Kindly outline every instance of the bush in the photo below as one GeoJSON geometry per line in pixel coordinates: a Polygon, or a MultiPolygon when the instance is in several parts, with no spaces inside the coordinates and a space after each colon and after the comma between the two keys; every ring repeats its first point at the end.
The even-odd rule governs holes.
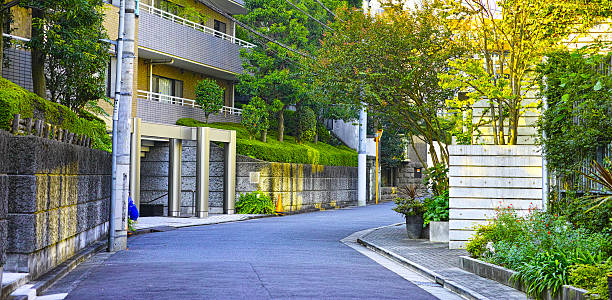
{"type": "Polygon", "coordinates": [[[510,207],[500,208],[495,219],[488,225],[479,228],[476,234],[467,245],[468,250],[472,256],[482,258],[488,261],[514,270],[519,273],[513,279],[526,283],[528,295],[540,298],[544,290],[549,289],[554,295],[563,284],[569,284],[569,271],[572,265],[583,264],[596,265],[609,259],[610,240],[608,235],[597,233],[589,233],[583,229],[576,229],[565,217],[538,211],[531,211],[526,217],[519,217],[515,210],[510,207]],[[488,249],[489,244],[493,245],[488,249]]]}
{"type": "MultiPolygon", "coordinates": [[[[297,144],[294,137],[286,136],[284,142],[280,142],[273,138],[269,139],[267,143],[256,140],[249,139],[249,134],[245,127],[239,124],[231,123],[218,123],[208,124],[189,118],[182,118],[177,121],[177,125],[196,127],[202,126],[230,130],[235,130],[237,133],[237,154],[244,155],[249,157],[266,161],[276,162],[327,165],[330,166],[357,166],[357,152],[345,146],[333,146],[323,143],[315,143],[306,142],[297,144]]],[[[272,131],[268,133],[273,136],[277,133],[272,131]]]]}
{"type": "Polygon", "coordinates": [[[296,113],[297,118],[298,140],[299,142],[308,141],[312,140],[316,132],[316,116],[314,112],[311,108],[305,106],[301,106],[296,113]]]}
{"type": "Polygon", "coordinates": [[[22,118],[32,118],[43,119],[47,122],[56,125],[73,133],[86,135],[92,139],[92,147],[98,149],[107,151],[111,151],[111,140],[109,136],[106,132],[106,127],[104,121],[90,113],[82,110],[78,115],[68,108],[62,105],[45,100],[13,83],[6,79],[0,77],[0,129],[10,131],[14,114],[20,114],[22,118]]]}
{"type": "Polygon", "coordinates": [[[241,123],[248,132],[249,134],[249,139],[250,139],[260,132],[268,130],[269,126],[269,114],[267,106],[263,100],[258,97],[254,97],[249,104],[243,106],[241,123]]]}
{"type": "Polygon", "coordinates": [[[317,124],[317,134],[318,142],[322,142],[324,143],[331,144],[332,142],[332,136],[330,132],[325,126],[321,124],[317,124]]]}
{"type": "Polygon", "coordinates": [[[207,124],[208,122],[210,114],[219,112],[224,105],[223,90],[214,80],[210,79],[204,79],[196,83],[195,89],[195,102],[201,106],[204,112],[206,119],[207,124]]]}
{"type": "Polygon", "coordinates": [[[405,216],[417,216],[421,215],[425,212],[425,208],[422,202],[414,198],[409,198],[397,197],[394,201],[396,205],[393,210],[405,216]]]}
{"type": "Polygon", "coordinates": [[[424,225],[428,224],[432,221],[449,221],[449,194],[448,190],[439,195],[438,195],[425,199],[424,203],[425,207],[424,220],[424,225]]]}
{"type": "Polygon", "coordinates": [[[612,271],[612,261],[609,260],[605,263],[594,265],[578,264],[571,267],[570,270],[569,281],[571,285],[588,290],[590,295],[590,299],[596,299],[605,300],[609,299],[609,294],[607,282],[607,277],[612,271]]]}
{"type": "Polygon", "coordinates": [[[267,194],[260,191],[256,191],[245,194],[241,194],[238,201],[235,206],[237,214],[274,214],[274,203],[267,194]]]}

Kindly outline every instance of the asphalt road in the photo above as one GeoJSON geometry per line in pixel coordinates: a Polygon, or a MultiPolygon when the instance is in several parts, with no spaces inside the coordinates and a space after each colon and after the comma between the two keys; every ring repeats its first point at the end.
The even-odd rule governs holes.
{"type": "Polygon", "coordinates": [[[391,210],[392,205],[388,203],[380,205],[260,219],[224,224],[184,228],[172,231],[140,235],[129,239],[129,250],[116,253],[94,269],[69,293],[66,299],[310,299],[438,299],[424,290],[344,244],[340,240],[360,230],[401,222],[402,217],[391,210]]]}

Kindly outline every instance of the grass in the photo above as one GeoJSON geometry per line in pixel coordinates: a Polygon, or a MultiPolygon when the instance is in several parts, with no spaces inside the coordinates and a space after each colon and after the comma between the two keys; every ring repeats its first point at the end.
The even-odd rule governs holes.
{"type": "Polygon", "coordinates": [[[102,150],[110,151],[111,145],[110,137],[106,133],[105,122],[90,113],[83,111],[77,114],[65,106],[43,99],[8,80],[4,78],[0,77],[0,129],[10,131],[14,114],[20,114],[22,118],[30,118],[43,119],[48,123],[56,125],[71,132],[78,134],[84,134],[92,139],[93,147],[102,150]]]}
{"type": "Polygon", "coordinates": [[[285,135],[283,143],[278,141],[278,132],[269,130],[266,143],[256,139],[249,139],[249,135],[247,131],[241,124],[231,123],[212,123],[208,124],[189,118],[182,118],[177,121],[177,125],[196,127],[206,127],[230,130],[235,130],[237,137],[237,153],[257,159],[274,162],[329,165],[330,166],[357,166],[357,152],[345,146],[334,146],[320,142],[316,143],[308,142],[298,143],[293,136],[285,135]]]}

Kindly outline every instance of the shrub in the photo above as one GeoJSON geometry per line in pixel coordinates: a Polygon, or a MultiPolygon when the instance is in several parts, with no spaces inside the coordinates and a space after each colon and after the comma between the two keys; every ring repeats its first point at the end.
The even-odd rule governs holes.
{"type": "Polygon", "coordinates": [[[417,216],[421,215],[425,212],[425,208],[422,202],[414,198],[409,198],[397,197],[394,201],[396,205],[393,210],[405,216],[417,216]]]}
{"type": "Polygon", "coordinates": [[[206,119],[206,123],[208,123],[210,113],[217,113],[223,107],[224,101],[223,94],[223,90],[214,80],[210,79],[203,79],[196,84],[195,89],[195,102],[201,106],[204,112],[206,119]]]}
{"type": "Polygon", "coordinates": [[[245,194],[240,194],[239,201],[235,204],[236,213],[241,214],[274,214],[274,203],[268,195],[260,191],[255,191],[245,194]]]}
{"type": "Polygon", "coordinates": [[[571,285],[588,290],[590,295],[590,299],[596,299],[605,300],[609,299],[609,293],[607,283],[607,277],[612,271],[612,262],[610,259],[605,263],[595,265],[579,264],[575,265],[570,268],[569,281],[571,285]]]}
{"type": "Polygon", "coordinates": [[[572,265],[581,264],[595,265],[607,260],[609,256],[610,241],[607,235],[599,233],[588,233],[585,229],[574,228],[567,218],[539,211],[531,211],[526,217],[519,217],[515,210],[511,206],[504,208],[498,209],[496,217],[489,225],[478,228],[477,233],[467,245],[468,251],[473,257],[481,257],[490,262],[515,270],[517,274],[513,279],[526,283],[528,295],[538,298],[542,297],[545,289],[549,289],[554,295],[562,285],[569,283],[569,270],[572,265]],[[493,245],[488,249],[489,244],[493,245]]]}
{"type": "Polygon", "coordinates": [[[311,108],[305,106],[301,106],[296,113],[297,119],[298,136],[297,137],[299,142],[308,141],[312,140],[316,132],[316,116],[314,112],[311,108]]]}
{"type": "Polygon", "coordinates": [[[426,210],[424,214],[424,225],[428,224],[432,221],[449,221],[449,194],[448,190],[439,195],[436,195],[432,197],[425,199],[424,204],[426,210]]]}
{"type": "Polygon", "coordinates": [[[111,140],[109,136],[106,132],[105,122],[87,111],[80,111],[78,115],[65,106],[45,100],[32,93],[5,79],[0,77],[0,129],[10,131],[14,114],[20,114],[22,118],[32,118],[43,119],[47,122],[56,125],[73,133],[86,135],[92,139],[92,147],[98,149],[107,151],[111,151],[111,140]]]}
{"type": "Polygon", "coordinates": [[[269,126],[269,114],[266,103],[262,99],[258,97],[254,97],[249,104],[243,106],[241,123],[248,132],[249,134],[249,140],[260,132],[268,130],[269,126]]]}

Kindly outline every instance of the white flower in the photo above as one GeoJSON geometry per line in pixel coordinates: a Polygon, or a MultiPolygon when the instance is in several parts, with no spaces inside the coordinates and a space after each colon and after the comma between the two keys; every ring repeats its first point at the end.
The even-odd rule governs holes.
{"type": "Polygon", "coordinates": [[[495,249],[493,245],[493,242],[488,242],[486,246],[486,248],[489,252],[494,253],[495,253],[495,249]]]}

